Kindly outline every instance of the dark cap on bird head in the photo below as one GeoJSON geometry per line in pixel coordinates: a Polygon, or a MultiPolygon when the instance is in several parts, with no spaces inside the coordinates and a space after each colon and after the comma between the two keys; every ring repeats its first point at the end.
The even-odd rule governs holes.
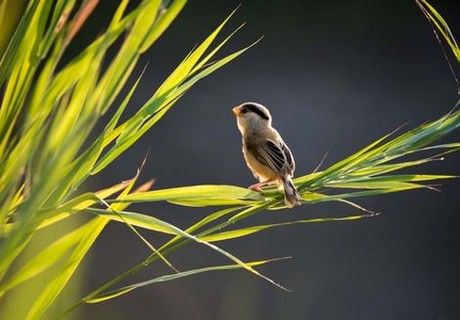
{"type": "Polygon", "coordinates": [[[257,103],[251,102],[246,102],[234,108],[233,109],[233,113],[237,116],[244,114],[248,112],[251,112],[258,115],[259,116],[263,119],[268,120],[270,119],[270,115],[267,109],[263,106],[257,103]]]}

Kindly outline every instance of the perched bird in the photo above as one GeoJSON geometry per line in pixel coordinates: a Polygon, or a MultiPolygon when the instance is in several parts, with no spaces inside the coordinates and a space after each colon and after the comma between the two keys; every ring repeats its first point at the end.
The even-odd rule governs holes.
{"type": "Polygon", "coordinates": [[[243,155],[248,166],[254,175],[260,182],[249,187],[251,189],[262,193],[262,186],[270,184],[275,184],[284,189],[285,199],[286,206],[290,208],[301,203],[301,198],[291,179],[295,170],[295,162],[291,152],[282,139],[280,135],[271,125],[272,118],[268,109],[259,103],[250,102],[246,102],[233,108],[233,112],[237,119],[237,125],[242,135],[243,147],[243,155]]]}

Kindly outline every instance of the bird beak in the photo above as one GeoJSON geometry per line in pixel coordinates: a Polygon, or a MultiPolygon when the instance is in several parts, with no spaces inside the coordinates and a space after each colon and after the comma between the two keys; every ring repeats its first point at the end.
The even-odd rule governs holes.
{"type": "Polygon", "coordinates": [[[235,106],[232,110],[235,116],[238,116],[240,113],[240,109],[238,105],[236,108],[235,106]]]}

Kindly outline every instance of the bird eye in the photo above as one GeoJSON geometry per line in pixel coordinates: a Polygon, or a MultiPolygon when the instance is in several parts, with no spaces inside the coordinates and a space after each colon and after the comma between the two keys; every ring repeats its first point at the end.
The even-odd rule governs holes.
{"type": "Polygon", "coordinates": [[[248,109],[245,107],[241,108],[241,111],[239,112],[243,113],[243,114],[248,112],[248,109]]]}

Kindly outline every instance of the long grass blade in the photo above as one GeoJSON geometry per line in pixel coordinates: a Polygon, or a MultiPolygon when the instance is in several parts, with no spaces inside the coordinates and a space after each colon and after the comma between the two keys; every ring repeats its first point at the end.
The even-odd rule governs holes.
{"type": "Polygon", "coordinates": [[[272,224],[261,225],[248,227],[227,231],[219,232],[204,236],[200,239],[210,242],[223,241],[243,237],[269,229],[274,228],[298,224],[311,223],[325,222],[340,221],[353,221],[365,218],[373,217],[376,215],[368,214],[364,214],[362,215],[354,215],[342,217],[330,218],[332,217],[324,218],[316,218],[292,221],[272,224]]]}
{"type": "MultiPolygon", "coordinates": [[[[241,269],[241,266],[238,264],[234,264],[230,265],[225,265],[213,266],[190,270],[173,274],[169,274],[154,278],[150,280],[141,282],[120,288],[109,292],[103,293],[91,299],[85,300],[85,302],[90,304],[103,302],[120,296],[128,293],[134,290],[142,287],[164,282],[176,280],[194,275],[208,272],[228,270],[237,269],[241,269]]],[[[249,262],[246,264],[251,267],[255,267],[260,266],[265,264],[290,258],[291,257],[281,258],[271,259],[249,262]]]]}
{"type": "Polygon", "coordinates": [[[216,205],[245,205],[257,203],[266,200],[261,195],[251,190],[235,186],[217,185],[201,185],[197,186],[183,187],[151,191],[142,193],[128,195],[115,200],[107,201],[110,202],[128,202],[132,203],[145,202],[168,201],[178,204],[185,205],[207,206],[216,205]]]}

